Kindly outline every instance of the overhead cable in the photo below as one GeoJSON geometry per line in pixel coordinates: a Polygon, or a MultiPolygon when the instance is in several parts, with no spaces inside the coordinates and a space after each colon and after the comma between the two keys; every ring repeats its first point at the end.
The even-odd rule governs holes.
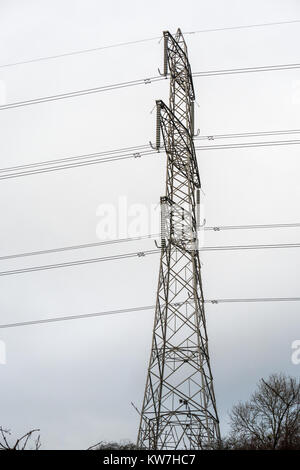
{"type": "MultiPolygon", "coordinates": [[[[141,157],[154,155],[158,153],[157,149],[150,148],[149,145],[140,145],[105,151],[73,156],[50,160],[8,167],[0,168],[0,180],[22,177],[23,176],[32,175],[56,171],[65,169],[74,168],[96,164],[112,162],[121,160],[136,159],[141,157]]],[[[205,136],[199,136],[195,137],[195,141],[204,140],[212,141],[222,139],[252,137],[256,136],[283,135],[299,134],[300,130],[293,129],[291,130],[283,130],[255,132],[234,133],[224,134],[213,134],[205,136]]],[[[199,150],[224,149],[232,148],[289,145],[298,144],[300,140],[285,140],[287,141],[255,142],[219,145],[201,146],[195,148],[199,150]]]]}
{"type": "MultiPolygon", "coordinates": [[[[155,305],[149,305],[147,306],[142,306],[129,308],[125,309],[113,310],[83,314],[63,316],[58,316],[49,318],[4,324],[0,324],[0,329],[4,329],[18,327],[29,326],[73,320],[92,318],[103,316],[113,315],[125,313],[131,313],[140,311],[153,310],[155,309],[155,305]]],[[[205,299],[203,303],[217,305],[223,303],[239,303],[282,302],[296,302],[300,301],[300,297],[273,297],[268,298],[242,298],[220,299],[205,299]]]]}
{"type": "MultiPolygon", "coordinates": [[[[157,36],[136,40],[119,42],[119,43],[112,44],[90,48],[88,48],[72,51],[51,55],[19,61],[4,64],[0,64],[0,68],[6,68],[15,66],[20,65],[44,61],[83,54],[94,52],[97,52],[113,48],[116,48],[133,45],[144,43],[156,40],[160,40],[162,36],[157,36]]],[[[277,22],[261,23],[246,25],[229,26],[225,27],[213,28],[208,28],[192,31],[187,31],[182,34],[189,35],[195,35],[201,33],[217,32],[233,30],[239,30],[265,27],[291,24],[295,23],[299,23],[300,20],[295,20],[279,21],[277,22]]]]}
{"type": "MultiPolygon", "coordinates": [[[[5,255],[0,256],[0,261],[25,257],[35,256],[75,250],[93,248],[101,246],[107,246],[117,244],[150,239],[160,238],[160,233],[151,234],[140,236],[115,239],[102,240],[97,242],[85,243],[60,247],[46,249],[33,251],[23,252],[5,255]]],[[[211,231],[218,232],[226,230],[272,229],[281,228],[300,228],[300,223],[288,223],[284,224],[271,224],[233,225],[224,226],[220,225],[210,226],[204,226],[203,231],[211,231]]],[[[220,247],[207,247],[208,250],[216,249],[217,250],[224,248],[224,250],[231,248],[219,246],[220,247]]],[[[238,246],[231,249],[239,249],[252,249],[247,247],[236,245],[238,246]]],[[[250,247],[258,249],[259,245],[250,245],[250,247]]],[[[205,251],[205,246],[199,249],[205,251]]],[[[280,249],[281,245],[278,246],[280,249]]]]}
{"type": "MultiPolygon", "coordinates": [[[[145,85],[159,81],[164,80],[169,77],[161,76],[155,76],[147,78],[124,82],[103,86],[63,93],[55,95],[46,96],[33,99],[9,103],[0,106],[0,111],[10,109],[31,105],[54,101],[97,93],[135,86],[143,84],[145,85]]],[[[297,69],[300,68],[300,63],[296,63],[292,64],[272,65],[267,66],[249,67],[204,71],[194,73],[193,77],[197,78],[202,77],[234,74],[256,72],[261,72],[281,70],[297,69]]]]}
{"type": "Polygon", "coordinates": [[[103,86],[69,92],[53,95],[46,96],[33,99],[16,102],[5,104],[0,106],[0,110],[4,110],[22,107],[25,106],[43,103],[71,98],[103,92],[108,91],[124,88],[145,84],[144,85],[167,79],[163,76],[156,76],[143,79],[140,79],[124,82],[103,86]]]}
{"type": "Polygon", "coordinates": [[[249,142],[245,143],[227,144],[222,144],[202,146],[195,146],[195,149],[204,151],[213,150],[239,149],[242,148],[264,147],[275,146],[296,145],[300,144],[300,139],[298,140],[297,139],[293,140],[271,141],[265,142],[249,142]]]}
{"type": "MultiPolygon", "coordinates": [[[[0,272],[0,277],[38,271],[47,270],[58,268],[70,267],[80,265],[123,259],[127,258],[142,257],[153,254],[160,253],[160,249],[154,249],[150,250],[145,250],[132,253],[127,253],[118,255],[114,255],[74,261],[29,267],[4,271],[0,272]]],[[[271,249],[300,248],[300,243],[282,243],[284,244],[240,245],[218,246],[212,246],[200,247],[198,251],[222,251],[249,250],[260,249],[258,250],[271,249]]]]}

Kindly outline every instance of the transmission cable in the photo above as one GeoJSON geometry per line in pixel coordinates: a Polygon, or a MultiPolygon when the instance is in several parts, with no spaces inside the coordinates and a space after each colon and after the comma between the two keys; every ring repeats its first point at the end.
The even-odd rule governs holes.
{"type": "MultiPolygon", "coordinates": [[[[113,255],[104,257],[100,257],[60,263],[56,263],[47,265],[42,265],[0,272],[0,277],[5,276],[25,273],[60,268],[108,261],[137,257],[144,257],[148,255],[160,253],[161,249],[154,249],[152,250],[144,250],[132,253],[128,253],[119,255],[113,255]]],[[[273,249],[296,248],[300,248],[300,243],[288,243],[284,244],[240,245],[218,246],[212,246],[200,247],[198,251],[229,251],[236,250],[273,249]]]]}
{"type": "Polygon", "coordinates": [[[36,266],[0,272],[0,276],[4,276],[20,274],[44,270],[49,270],[59,268],[69,267],[73,266],[89,264],[94,263],[110,261],[136,257],[142,257],[156,253],[160,252],[160,250],[154,249],[155,250],[150,250],[138,252],[122,254],[118,255],[113,255],[102,257],[93,258],[67,262],[36,266]]]}
{"type": "MultiPolygon", "coordinates": [[[[0,329],[5,329],[9,328],[51,323],[73,320],[92,318],[103,316],[113,315],[125,313],[131,313],[140,311],[153,310],[155,309],[155,305],[149,305],[147,306],[134,307],[125,309],[113,310],[84,314],[72,315],[42,319],[4,324],[0,324],[0,329]]],[[[205,299],[203,303],[217,305],[223,303],[246,303],[269,302],[295,302],[300,301],[300,297],[272,297],[268,298],[242,298],[220,299],[205,299]]]]}
{"type": "Polygon", "coordinates": [[[12,174],[13,166],[8,170],[4,168],[0,170],[0,180],[15,178],[25,176],[46,173],[51,172],[59,170],[82,167],[91,165],[111,162],[131,159],[135,159],[147,156],[151,156],[158,153],[157,150],[146,150],[121,154],[107,157],[96,158],[97,153],[93,156],[87,156],[75,157],[75,159],[82,159],[82,161],[73,161],[71,156],[69,162],[64,163],[51,166],[49,163],[31,164],[32,169],[26,169],[27,165],[24,165],[25,171],[18,171],[12,174]],[[40,166],[45,167],[43,168],[39,168],[40,166]],[[4,174],[6,170],[7,174],[4,174]]]}
{"type": "MultiPolygon", "coordinates": [[[[150,38],[146,38],[138,40],[129,41],[113,44],[84,49],[68,52],[53,55],[38,57],[39,58],[28,59],[0,65],[0,68],[5,68],[20,65],[43,61],[71,56],[88,53],[95,52],[112,48],[115,48],[144,43],[156,40],[159,40],[163,37],[161,36],[155,36],[150,38]]],[[[276,22],[254,24],[246,25],[242,25],[226,27],[204,29],[192,31],[188,31],[183,33],[185,35],[193,35],[201,33],[215,32],[244,29],[264,27],[297,23],[299,24],[300,20],[289,20],[276,22]]]]}
{"type": "MultiPolygon", "coordinates": [[[[23,167],[25,171],[18,171],[14,173],[12,172],[15,167],[7,168],[2,168],[0,171],[0,180],[3,180],[51,172],[55,171],[81,167],[124,160],[135,159],[147,156],[152,156],[160,153],[155,149],[150,149],[137,152],[133,152],[107,157],[96,158],[97,153],[92,156],[73,157],[76,159],[82,159],[82,161],[70,161],[63,164],[59,164],[55,165],[40,163],[25,165],[23,167]],[[29,165],[33,168],[26,169],[29,165]],[[44,166],[44,168],[39,168],[40,166],[44,166]]],[[[285,141],[255,142],[251,143],[224,144],[222,145],[195,146],[195,150],[203,151],[212,150],[219,150],[262,147],[270,147],[294,145],[300,144],[300,140],[287,140],[285,141]]]]}
{"type": "MultiPolygon", "coordinates": [[[[0,261],[25,257],[48,254],[81,249],[85,249],[124,243],[143,240],[160,238],[161,234],[157,233],[155,234],[151,234],[133,237],[105,240],[94,242],[47,249],[41,250],[24,252],[0,256],[0,261]]],[[[226,230],[263,229],[290,228],[300,228],[300,223],[289,223],[285,224],[272,224],[240,225],[232,226],[234,225],[222,226],[204,226],[203,231],[211,231],[218,232],[226,230]]],[[[219,250],[223,247],[206,247],[209,249],[215,249],[219,250]]],[[[205,246],[200,251],[206,251],[205,246]]],[[[240,249],[246,249],[242,245],[240,249]]],[[[258,245],[254,245],[255,249],[258,245]]],[[[224,249],[228,249],[228,247],[224,247],[224,249]]]]}
{"type": "MultiPolygon", "coordinates": [[[[140,79],[103,86],[54,95],[36,98],[34,99],[10,103],[0,106],[0,110],[12,109],[30,105],[76,97],[96,93],[135,86],[143,84],[148,84],[167,79],[167,76],[155,76],[150,78],[140,79]]],[[[193,73],[193,77],[197,78],[200,77],[233,74],[255,72],[261,72],[281,70],[297,69],[300,68],[300,63],[293,64],[273,65],[267,66],[251,67],[206,71],[193,73]]]]}
{"type": "Polygon", "coordinates": [[[36,251],[24,252],[15,254],[0,256],[0,261],[18,258],[31,256],[48,254],[67,251],[74,250],[92,248],[101,246],[105,246],[123,243],[142,240],[156,238],[160,236],[159,234],[151,234],[149,235],[140,236],[117,239],[105,240],[96,242],[60,247],[41,250],[36,251]]]}
{"type": "Polygon", "coordinates": [[[265,244],[243,245],[233,245],[211,246],[201,247],[200,246],[199,251],[225,251],[240,250],[269,249],[275,249],[294,248],[298,248],[300,247],[300,243],[283,243],[281,244],[265,244]]]}
{"type": "Polygon", "coordinates": [[[222,144],[203,146],[195,146],[195,149],[204,151],[211,150],[221,150],[232,149],[247,148],[260,147],[279,146],[292,145],[296,145],[300,144],[300,139],[296,139],[294,140],[273,141],[263,142],[249,142],[245,143],[227,144],[222,144]]]}
{"type": "Polygon", "coordinates": [[[285,64],[271,65],[263,66],[245,67],[229,69],[225,69],[205,71],[195,72],[192,74],[194,78],[203,77],[214,76],[227,75],[245,73],[265,72],[274,71],[285,70],[296,69],[300,68],[300,63],[294,63],[292,64],[285,64]]]}
{"type": "Polygon", "coordinates": [[[232,225],[208,226],[204,226],[204,230],[211,231],[235,230],[251,229],[255,229],[284,228],[295,228],[300,227],[300,223],[279,223],[277,224],[259,224],[237,225],[232,225]]]}
{"type": "Polygon", "coordinates": [[[86,158],[92,158],[100,156],[108,156],[112,155],[126,152],[130,152],[134,156],[136,151],[142,151],[149,148],[149,145],[140,145],[138,146],[124,147],[122,148],[86,154],[49,160],[16,166],[12,167],[0,168],[0,173],[4,172],[13,171],[20,169],[33,168],[31,167],[50,165],[48,164],[64,163],[69,161],[85,159],[86,158]]]}
{"type": "Polygon", "coordinates": [[[255,28],[271,26],[282,25],[286,24],[299,23],[300,21],[300,20],[290,20],[286,21],[274,22],[266,23],[262,23],[246,25],[242,25],[226,27],[203,29],[189,32],[185,32],[182,34],[194,34],[210,32],[215,32],[224,31],[235,30],[244,29],[255,28]]]}
{"type": "MultiPolygon", "coordinates": [[[[140,145],[105,151],[92,153],[32,163],[3,168],[0,168],[0,180],[50,172],[60,170],[116,161],[143,157],[158,154],[157,150],[146,145],[140,145]]],[[[209,140],[211,141],[219,139],[238,138],[261,136],[299,134],[300,130],[292,129],[294,130],[282,130],[272,131],[219,134],[195,137],[195,141],[202,140],[209,140]]],[[[300,140],[288,140],[284,141],[258,142],[239,144],[226,144],[220,147],[215,145],[207,146],[199,146],[195,148],[198,150],[204,150],[233,148],[266,146],[289,145],[298,144],[300,140]]]]}
{"type": "Polygon", "coordinates": [[[247,132],[239,133],[217,134],[212,134],[204,136],[196,136],[195,135],[194,140],[206,140],[229,139],[235,138],[256,137],[260,137],[275,135],[285,135],[298,134],[300,133],[300,129],[288,129],[286,130],[275,130],[269,131],[247,132]]]}
{"type": "Polygon", "coordinates": [[[38,98],[5,104],[0,106],[0,110],[10,109],[17,108],[30,105],[37,104],[54,101],[81,96],[108,91],[135,86],[143,84],[145,85],[154,83],[155,82],[163,80],[167,80],[165,76],[156,76],[143,79],[140,79],[124,82],[103,86],[87,89],[70,92],[54,95],[47,96],[38,98]]]}
{"type": "Polygon", "coordinates": [[[116,48],[126,46],[138,44],[152,41],[161,39],[162,35],[154,37],[138,40],[124,42],[103,46],[96,47],[87,49],[83,49],[71,52],[62,53],[54,55],[49,56],[45,56],[33,59],[29,59],[27,60],[10,63],[0,65],[0,68],[5,68],[20,65],[43,61],[71,56],[88,53],[95,52],[112,48],[116,48]]]}

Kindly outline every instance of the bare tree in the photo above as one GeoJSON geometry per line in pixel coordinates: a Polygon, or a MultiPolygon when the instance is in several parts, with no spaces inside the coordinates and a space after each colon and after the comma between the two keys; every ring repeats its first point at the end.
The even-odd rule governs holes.
{"type": "Polygon", "coordinates": [[[88,448],[87,450],[133,450],[137,449],[136,445],[133,443],[129,441],[121,441],[120,443],[116,442],[110,442],[100,441],[100,442],[88,448]]]}
{"type": "MultiPolygon", "coordinates": [[[[11,434],[10,430],[4,429],[0,426],[0,450],[24,450],[29,449],[28,445],[32,442],[33,434],[39,432],[39,429],[34,429],[28,432],[19,438],[13,443],[10,442],[11,438],[10,439],[11,434]]],[[[37,450],[41,447],[40,438],[39,434],[33,441],[33,447],[29,450],[37,450]]]]}
{"type": "Polygon", "coordinates": [[[234,406],[230,415],[231,432],[230,436],[225,445],[228,448],[259,449],[300,449],[300,382],[294,378],[286,376],[282,374],[272,374],[267,381],[261,379],[259,383],[257,391],[251,396],[250,400],[244,403],[240,403],[234,406]]]}

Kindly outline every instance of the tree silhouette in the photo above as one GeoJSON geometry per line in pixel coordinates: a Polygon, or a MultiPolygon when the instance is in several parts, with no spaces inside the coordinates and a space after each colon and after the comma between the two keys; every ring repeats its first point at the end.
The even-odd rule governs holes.
{"type": "Polygon", "coordinates": [[[250,398],[247,402],[238,404],[234,406],[230,415],[231,432],[229,437],[224,443],[225,447],[230,448],[259,449],[300,449],[300,383],[297,379],[280,374],[273,374],[267,380],[261,379],[258,385],[258,389],[250,398]]]}
{"type": "MultiPolygon", "coordinates": [[[[12,443],[11,440],[11,431],[0,427],[0,450],[22,450],[29,449],[29,444],[32,443],[33,434],[39,432],[39,429],[34,429],[28,432],[22,436],[12,443]]],[[[37,450],[41,447],[40,438],[40,434],[33,441],[33,448],[30,450],[37,450]]]]}

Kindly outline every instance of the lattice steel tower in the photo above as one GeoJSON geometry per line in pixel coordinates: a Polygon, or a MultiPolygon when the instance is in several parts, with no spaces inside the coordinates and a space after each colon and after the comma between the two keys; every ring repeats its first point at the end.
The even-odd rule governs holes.
{"type": "Polygon", "coordinates": [[[186,44],[179,28],[174,38],[169,32],[164,32],[164,76],[170,75],[170,98],[168,107],[161,101],[157,101],[157,125],[156,148],[160,149],[160,137],[162,133],[167,159],[166,195],[161,198],[162,220],[161,256],[152,346],[138,437],[138,448],[155,449],[200,449],[211,448],[214,443],[220,440],[219,424],[210,365],[198,247],[198,217],[200,181],[193,139],[194,133],[194,89],[186,44]]]}

